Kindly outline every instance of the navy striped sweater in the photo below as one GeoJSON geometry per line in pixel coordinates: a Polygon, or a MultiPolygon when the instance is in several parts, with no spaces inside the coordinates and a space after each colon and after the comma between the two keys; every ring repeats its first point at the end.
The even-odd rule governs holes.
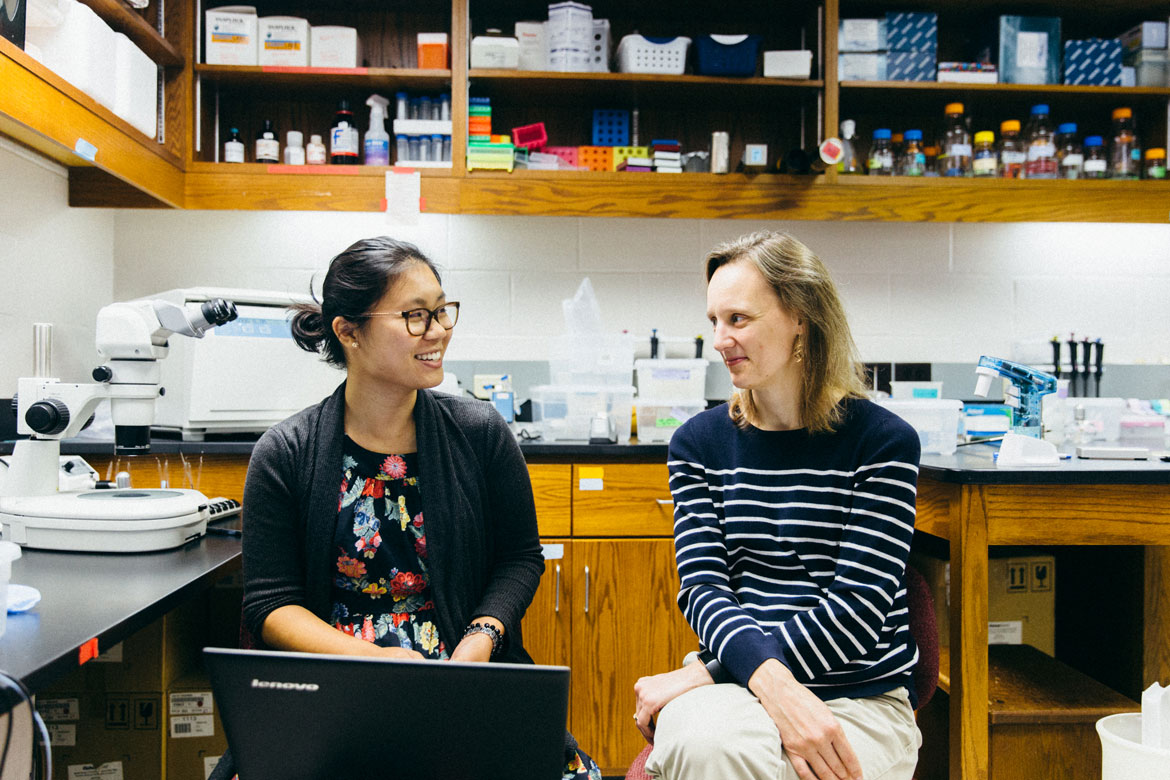
{"type": "Polygon", "coordinates": [[[668,462],[675,513],[676,558],[681,582],[678,604],[702,643],[738,681],[745,685],[759,664],[775,657],[821,699],[870,697],[904,685],[913,694],[911,675],[919,654],[909,631],[904,572],[912,541],[920,444],[915,430],[895,414],[865,400],[845,401],[845,421],[832,434],[810,435],[805,431],[738,430],[723,405],[691,418],[670,440],[668,462]]]}

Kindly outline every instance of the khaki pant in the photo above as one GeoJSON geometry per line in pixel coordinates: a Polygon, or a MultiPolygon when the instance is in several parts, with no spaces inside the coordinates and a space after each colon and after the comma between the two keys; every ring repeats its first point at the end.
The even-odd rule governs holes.
{"type": "MultiPolygon", "coordinates": [[[[675,780],[798,780],[798,776],[782,746],[777,728],[756,696],[738,683],[702,686],[678,697],[663,708],[658,717],[654,748],[644,766],[651,777],[675,780]]],[[[860,699],[841,698],[826,702],[841,726],[861,764],[864,780],[912,780],[921,739],[905,688],[899,688],[886,694],[860,699]]]]}

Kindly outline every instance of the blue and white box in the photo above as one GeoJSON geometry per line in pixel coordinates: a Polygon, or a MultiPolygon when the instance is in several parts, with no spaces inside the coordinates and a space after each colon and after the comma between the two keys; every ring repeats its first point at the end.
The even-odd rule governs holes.
{"type": "Polygon", "coordinates": [[[1120,86],[1122,82],[1122,43],[1117,39],[1090,38],[1082,40],[1069,40],[1064,42],[1064,84],[1071,85],[1120,86]]]}
{"type": "Polygon", "coordinates": [[[937,53],[937,35],[938,29],[937,14],[929,12],[887,12],[886,17],[886,48],[891,51],[908,52],[926,52],[937,53]]]}
{"type": "Polygon", "coordinates": [[[887,53],[867,53],[847,52],[838,54],[838,81],[885,81],[887,72],[887,53]]]}
{"type": "Polygon", "coordinates": [[[936,53],[927,51],[889,51],[886,55],[887,60],[886,71],[886,81],[935,81],[937,69],[936,53]]]}
{"type": "Polygon", "coordinates": [[[887,23],[885,19],[857,18],[859,19],[843,19],[839,21],[838,40],[838,52],[877,52],[887,50],[887,23]]]}

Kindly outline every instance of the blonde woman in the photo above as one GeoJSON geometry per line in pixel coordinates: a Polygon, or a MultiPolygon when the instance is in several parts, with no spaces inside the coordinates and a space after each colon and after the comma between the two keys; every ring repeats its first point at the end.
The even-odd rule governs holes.
{"type": "Polygon", "coordinates": [[[703,649],[679,670],[638,681],[636,723],[654,748],[645,765],[649,775],[664,778],[719,777],[818,780],[911,780],[921,739],[913,718],[911,675],[919,654],[909,631],[904,575],[913,531],[920,440],[902,419],[865,400],[856,350],[836,289],[823,263],[804,245],[785,233],[761,232],[719,246],[706,258],[707,314],[714,330],[714,347],[721,355],[736,389],[730,403],[694,417],[671,440],[668,461],[675,512],[676,555],[681,584],[678,602],[703,649]]]}

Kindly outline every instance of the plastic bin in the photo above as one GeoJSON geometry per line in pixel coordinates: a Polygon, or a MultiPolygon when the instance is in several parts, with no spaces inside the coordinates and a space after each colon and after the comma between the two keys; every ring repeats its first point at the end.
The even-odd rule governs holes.
{"type": "Polygon", "coordinates": [[[26,30],[26,51],[60,76],[112,111],[115,105],[116,38],[114,32],[87,6],[71,0],[61,3],[39,0],[36,17],[47,22],[47,26],[29,25],[26,30]]]}
{"type": "Polygon", "coordinates": [[[685,72],[687,50],[691,42],[690,38],[684,36],[672,37],[648,37],[636,34],[623,36],[617,49],[618,71],[628,73],[654,73],[680,75],[685,72]]]}
{"type": "Polygon", "coordinates": [[[588,441],[591,421],[598,412],[606,412],[617,434],[617,443],[624,444],[629,442],[634,393],[634,386],[570,385],[542,385],[531,388],[533,421],[538,427],[544,441],[588,441]]]}
{"type": "Polygon", "coordinates": [[[709,363],[704,359],[639,359],[634,362],[639,398],[678,400],[700,400],[705,399],[706,374],[709,363]]]}
{"type": "Polygon", "coordinates": [[[555,155],[569,165],[574,167],[578,167],[578,147],[560,147],[546,146],[543,151],[547,154],[555,155]]]}
{"type": "Polygon", "coordinates": [[[558,385],[589,385],[630,386],[632,381],[634,365],[634,347],[632,338],[627,334],[613,333],[584,337],[563,335],[551,340],[549,356],[550,383],[558,385]]]}
{"type": "Polygon", "coordinates": [[[757,58],[761,36],[747,34],[745,35],[701,35],[695,41],[696,50],[695,73],[703,75],[751,77],[755,74],[757,58]]]}
{"type": "Polygon", "coordinates": [[[4,609],[0,611],[0,638],[6,631],[8,591],[13,560],[21,557],[21,548],[13,542],[5,541],[0,541],[0,604],[4,604],[4,609]]]}
{"type": "Polygon", "coordinates": [[[517,127],[512,129],[512,138],[514,146],[534,150],[541,150],[547,142],[547,134],[544,122],[534,124],[517,127]]]}
{"type": "Polygon", "coordinates": [[[1120,713],[1107,716],[1097,721],[1096,729],[1102,743],[1102,780],[1164,780],[1167,776],[1167,768],[1170,764],[1170,749],[1159,749],[1141,745],[1142,734],[1141,713],[1120,713]]]}
{"type": "Polygon", "coordinates": [[[593,110],[592,145],[597,146],[622,147],[629,145],[630,125],[630,112],[623,110],[593,110]]]}
{"type": "Polygon", "coordinates": [[[882,399],[878,404],[898,415],[916,429],[920,438],[922,453],[952,454],[956,451],[962,418],[963,403],[954,399],[926,399],[902,400],[882,399]]]}
{"type": "Polygon", "coordinates": [[[676,430],[692,417],[706,409],[706,402],[702,400],[687,402],[662,401],[644,398],[640,396],[636,402],[637,422],[637,437],[640,443],[657,443],[668,442],[676,430]]]}

